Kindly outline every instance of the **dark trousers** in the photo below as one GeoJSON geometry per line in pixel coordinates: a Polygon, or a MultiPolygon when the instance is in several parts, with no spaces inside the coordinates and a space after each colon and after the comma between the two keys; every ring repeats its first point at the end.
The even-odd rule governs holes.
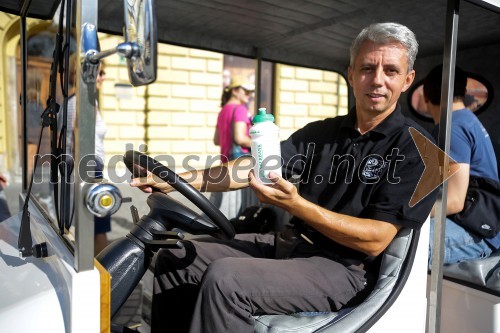
{"type": "Polygon", "coordinates": [[[212,238],[197,239],[184,242],[184,249],[164,249],[158,253],[156,262],[152,316],[152,332],[165,332],[222,333],[227,332],[242,333],[255,331],[253,315],[266,314],[288,314],[303,311],[336,311],[344,305],[353,305],[364,299],[368,291],[366,272],[358,265],[345,266],[327,257],[319,250],[305,241],[301,241],[287,253],[280,250],[280,257],[285,259],[276,259],[275,234],[241,234],[231,241],[224,241],[212,238]]]}

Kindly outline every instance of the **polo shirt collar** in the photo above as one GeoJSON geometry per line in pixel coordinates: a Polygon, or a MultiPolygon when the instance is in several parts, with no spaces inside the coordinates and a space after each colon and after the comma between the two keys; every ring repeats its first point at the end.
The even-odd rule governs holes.
{"type": "MultiPolygon", "coordinates": [[[[403,126],[405,122],[405,118],[401,111],[401,107],[398,102],[395,110],[376,127],[367,133],[375,133],[383,135],[383,137],[390,136],[394,133],[400,131],[403,126]]],[[[347,115],[342,122],[341,127],[344,128],[348,128],[355,131],[356,117],[356,111],[354,106],[347,115]]]]}

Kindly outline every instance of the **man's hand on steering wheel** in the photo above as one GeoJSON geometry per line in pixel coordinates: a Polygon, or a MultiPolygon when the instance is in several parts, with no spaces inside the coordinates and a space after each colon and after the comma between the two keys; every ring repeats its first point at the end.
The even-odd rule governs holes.
{"type": "Polygon", "coordinates": [[[130,182],[130,186],[135,187],[146,193],[153,193],[154,189],[155,189],[164,193],[168,193],[174,190],[172,186],[165,182],[155,175],[149,171],[144,171],[148,174],[144,177],[139,177],[133,178],[130,182]]]}
{"type": "MultiPolygon", "coordinates": [[[[213,224],[218,227],[217,232],[212,232],[212,234],[216,234],[225,239],[232,239],[235,234],[234,227],[219,209],[212,204],[206,197],[181,177],[166,166],[160,163],[156,160],[140,152],[130,150],[125,153],[124,158],[124,163],[136,178],[131,182],[131,186],[137,187],[146,192],[153,192],[157,189],[165,193],[169,192],[174,188],[201,210],[209,219],[206,223],[213,224]]],[[[196,217],[195,219],[204,219],[196,217]]]]}

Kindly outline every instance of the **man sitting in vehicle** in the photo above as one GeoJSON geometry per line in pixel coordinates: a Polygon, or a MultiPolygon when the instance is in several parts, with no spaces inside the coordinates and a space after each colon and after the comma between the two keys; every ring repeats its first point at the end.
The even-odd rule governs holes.
{"type": "MultiPolygon", "coordinates": [[[[382,253],[402,227],[420,229],[434,204],[435,196],[429,195],[411,208],[409,202],[425,167],[409,132],[409,127],[421,128],[402,115],[398,101],[400,94],[409,88],[415,77],[413,65],[419,47],[415,36],[406,26],[394,23],[372,24],[363,30],[352,43],[348,79],[356,98],[355,107],[346,115],[314,122],[297,131],[281,144],[284,178],[274,173],[268,175],[274,184],[268,186],[260,183],[245,165],[250,165],[252,159],[244,157],[215,168],[186,174],[195,188],[206,191],[223,191],[251,186],[261,202],[276,205],[293,215],[292,226],[276,234],[240,234],[230,241],[211,238],[199,238],[184,242],[184,249],[164,249],[159,252],[156,260],[152,322],[153,332],[167,328],[173,332],[229,332],[254,332],[254,314],[288,314],[300,311],[335,311],[361,302],[372,289],[378,269],[375,259],[382,253]],[[300,175],[300,190],[287,180],[293,175],[300,175]]],[[[169,185],[149,176],[132,180],[131,184],[149,192],[153,186],[166,193],[173,189],[169,185]]]]}
{"type": "MultiPolygon", "coordinates": [[[[459,164],[460,168],[448,181],[448,191],[446,211],[446,216],[452,216],[462,211],[464,208],[470,175],[498,180],[497,161],[490,137],[488,133],[474,113],[464,105],[464,99],[466,94],[467,76],[462,69],[456,66],[453,94],[450,151],[450,157],[459,164]]],[[[445,243],[444,264],[452,264],[461,261],[487,257],[500,248],[500,233],[489,239],[483,238],[471,232],[454,222],[452,218],[447,218],[445,228],[445,243]]],[[[430,114],[437,125],[433,134],[437,139],[440,119],[440,102],[443,65],[439,65],[430,71],[424,81],[424,98],[430,114]]],[[[434,219],[431,217],[431,229],[429,249],[429,268],[432,264],[433,242],[433,231],[434,219]]]]}

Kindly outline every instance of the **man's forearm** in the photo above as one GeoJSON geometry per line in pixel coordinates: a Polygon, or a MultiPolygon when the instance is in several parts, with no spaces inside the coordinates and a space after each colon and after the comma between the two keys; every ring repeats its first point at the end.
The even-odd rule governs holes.
{"type": "Polygon", "coordinates": [[[324,235],[340,244],[367,254],[373,256],[380,254],[392,240],[398,231],[399,227],[390,223],[376,220],[359,218],[333,212],[301,198],[289,210],[293,215],[299,218],[324,235]]]}
{"type": "Polygon", "coordinates": [[[243,188],[248,186],[248,174],[252,166],[252,160],[248,157],[243,157],[218,166],[203,170],[188,171],[184,173],[180,174],[180,176],[188,181],[195,188],[203,192],[221,192],[243,188]]]}

